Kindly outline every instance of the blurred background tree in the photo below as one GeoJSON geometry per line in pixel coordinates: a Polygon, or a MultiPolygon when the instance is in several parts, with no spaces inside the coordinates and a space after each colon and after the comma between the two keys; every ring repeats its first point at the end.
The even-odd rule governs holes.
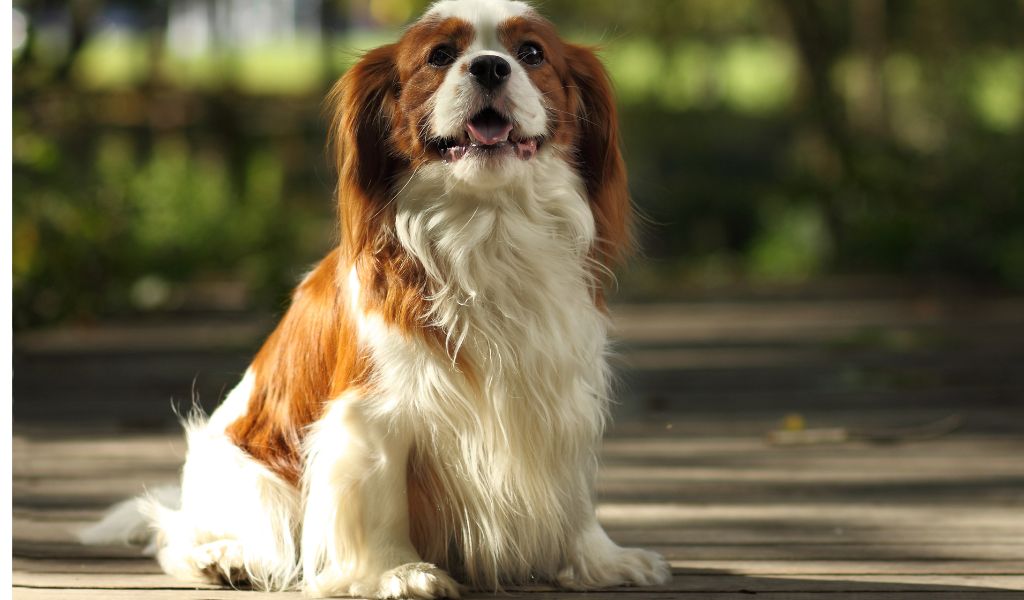
{"type": "MultiPolygon", "coordinates": [[[[568,38],[600,45],[617,87],[634,200],[646,218],[640,231],[645,257],[623,272],[621,298],[655,299],[739,286],[800,286],[865,276],[1024,290],[1024,0],[851,0],[658,0],[624,4],[619,0],[561,0],[540,5],[568,38]]],[[[427,6],[424,0],[152,0],[15,0],[13,65],[14,319],[17,328],[169,311],[279,310],[303,271],[335,242],[331,196],[334,176],[324,159],[324,128],[319,105],[328,86],[365,50],[399,36],[401,26],[427,6]]]]}

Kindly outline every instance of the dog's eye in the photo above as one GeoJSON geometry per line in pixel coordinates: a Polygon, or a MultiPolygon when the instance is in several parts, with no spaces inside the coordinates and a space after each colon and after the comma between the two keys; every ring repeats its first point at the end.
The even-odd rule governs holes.
{"type": "Polygon", "coordinates": [[[450,65],[455,61],[457,54],[457,50],[451,46],[447,45],[443,45],[435,48],[431,53],[428,60],[429,64],[435,67],[444,67],[450,65]]]}
{"type": "Polygon", "coordinates": [[[526,42],[518,48],[517,56],[520,61],[529,66],[536,66],[541,64],[544,60],[544,54],[542,49],[536,44],[532,42],[526,42]]]}

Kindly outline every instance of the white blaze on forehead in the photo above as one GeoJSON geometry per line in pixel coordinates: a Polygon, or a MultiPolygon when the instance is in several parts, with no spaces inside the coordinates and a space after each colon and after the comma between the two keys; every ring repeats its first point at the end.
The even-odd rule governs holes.
{"type": "Polygon", "coordinates": [[[443,0],[431,6],[423,18],[458,18],[473,25],[475,35],[470,51],[478,51],[484,49],[503,50],[497,39],[497,31],[499,24],[511,18],[522,16],[532,12],[533,8],[524,2],[516,0],[443,0]]]}
{"type": "Polygon", "coordinates": [[[423,17],[458,18],[464,20],[476,26],[478,30],[485,29],[494,30],[499,23],[508,19],[530,13],[534,9],[525,2],[514,0],[443,0],[433,4],[423,17]]]}

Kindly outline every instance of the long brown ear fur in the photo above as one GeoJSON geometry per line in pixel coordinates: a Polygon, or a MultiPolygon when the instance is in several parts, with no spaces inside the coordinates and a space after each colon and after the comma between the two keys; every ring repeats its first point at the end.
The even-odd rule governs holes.
{"type": "Polygon", "coordinates": [[[342,299],[341,282],[358,256],[376,256],[366,251],[381,230],[382,209],[386,204],[391,181],[401,166],[388,147],[388,134],[394,113],[396,77],[393,64],[394,46],[387,46],[371,51],[334,86],[328,100],[332,115],[331,143],[335,153],[339,179],[337,195],[342,238],[339,248],[329,254],[297,289],[290,308],[254,359],[255,382],[246,414],[228,427],[226,432],[235,444],[288,481],[297,485],[301,476],[302,439],[305,428],[319,417],[326,402],[354,386],[364,385],[368,377],[369,364],[360,353],[352,320],[342,299]]]}
{"type": "Polygon", "coordinates": [[[390,134],[395,116],[398,87],[398,76],[395,64],[396,44],[391,44],[370,51],[335,84],[327,99],[328,110],[332,112],[330,137],[338,175],[337,198],[342,237],[341,246],[344,262],[348,263],[371,244],[378,228],[375,221],[379,219],[395,175],[403,169],[402,162],[391,149],[390,134]]]}
{"type": "Polygon", "coordinates": [[[361,385],[368,377],[368,364],[358,353],[356,334],[337,286],[338,254],[336,249],[323,260],[296,290],[291,306],[251,363],[255,379],[246,414],[227,427],[226,433],[237,446],[266,465],[285,480],[297,485],[302,473],[302,439],[305,428],[319,418],[326,402],[353,386],[361,385]]]}
{"type": "Polygon", "coordinates": [[[566,44],[567,60],[577,95],[576,113],[580,123],[580,133],[576,143],[582,176],[586,185],[597,228],[598,240],[597,246],[598,258],[609,268],[624,260],[633,250],[632,225],[632,209],[629,196],[625,165],[621,153],[617,113],[611,82],[606,70],[592,49],[580,45],[566,44]]]}

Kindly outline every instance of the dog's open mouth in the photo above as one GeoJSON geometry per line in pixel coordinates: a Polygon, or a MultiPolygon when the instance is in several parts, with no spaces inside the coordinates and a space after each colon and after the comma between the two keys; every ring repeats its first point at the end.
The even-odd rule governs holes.
{"type": "Polygon", "coordinates": [[[461,138],[445,138],[434,141],[434,145],[440,155],[446,162],[454,163],[470,155],[498,155],[504,153],[515,154],[519,159],[530,160],[537,153],[539,142],[537,138],[518,139],[513,133],[514,124],[507,118],[492,108],[486,108],[474,116],[467,122],[465,132],[461,138]]]}

